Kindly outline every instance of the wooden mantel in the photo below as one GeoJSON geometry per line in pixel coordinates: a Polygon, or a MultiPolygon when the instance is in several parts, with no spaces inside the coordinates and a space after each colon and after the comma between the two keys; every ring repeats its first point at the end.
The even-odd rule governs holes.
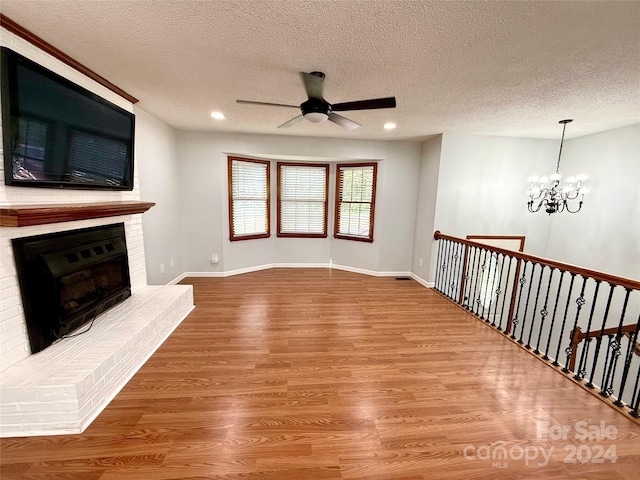
{"type": "Polygon", "coordinates": [[[0,206],[0,227],[21,227],[107,217],[143,213],[156,204],[153,202],[131,201],[117,201],[113,202],[83,203],[49,204],[29,204],[5,206],[0,206]]]}

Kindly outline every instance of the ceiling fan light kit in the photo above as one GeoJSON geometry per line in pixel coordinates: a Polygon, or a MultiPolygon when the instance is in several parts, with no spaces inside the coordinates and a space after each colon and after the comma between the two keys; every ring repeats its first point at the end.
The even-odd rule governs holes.
{"type": "Polygon", "coordinates": [[[321,123],[325,121],[329,118],[330,108],[331,107],[327,108],[326,102],[313,98],[309,98],[308,100],[300,105],[301,111],[304,118],[312,123],[321,123]]]}
{"type": "Polygon", "coordinates": [[[310,122],[313,123],[321,123],[325,121],[329,118],[327,114],[322,112],[309,112],[304,114],[304,118],[310,122]]]}
{"type": "Polygon", "coordinates": [[[333,113],[337,111],[347,111],[392,108],[396,107],[396,97],[388,97],[341,103],[332,105],[323,98],[323,90],[325,74],[321,72],[315,71],[310,73],[301,72],[300,74],[308,97],[306,101],[297,106],[293,105],[245,100],[236,100],[236,103],[295,108],[300,108],[301,114],[278,126],[278,128],[287,128],[297,124],[300,120],[305,119],[312,123],[321,123],[328,120],[348,129],[354,129],[360,127],[361,125],[343,116],[333,113]]]}

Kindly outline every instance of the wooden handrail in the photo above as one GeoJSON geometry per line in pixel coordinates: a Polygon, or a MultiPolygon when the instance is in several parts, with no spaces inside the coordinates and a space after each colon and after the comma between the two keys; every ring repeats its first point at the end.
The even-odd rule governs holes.
{"type": "Polygon", "coordinates": [[[505,248],[443,234],[439,231],[434,231],[434,240],[444,240],[438,244],[434,289],[505,336],[583,386],[589,391],[595,391],[596,374],[602,375],[598,398],[613,398],[612,405],[618,408],[629,408],[628,414],[635,418],[640,418],[640,400],[637,394],[637,369],[640,347],[637,323],[623,325],[624,320],[637,317],[637,301],[640,290],[640,281],[614,275],[505,248]],[[579,327],[581,310],[584,305],[590,311],[586,328],[586,333],[579,327]],[[605,325],[611,307],[619,315],[618,326],[605,325]],[[598,304],[598,294],[602,281],[609,285],[602,288],[610,291],[605,306],[603,296],[598,304]],[[612,302],[615,289],[624,296],[624,303],[619,306],[620,295],[612,302]],[[603,320],[593,319],[605,307],[603,320]],[[507,313],[505,308],[510,297],[512,303],[507,313]],[[579,285],[579,295],[576,299],[575,282],[579,285]],[[568,290],[562,280],[569,282],[568,290]],[[627,306],[633,307],[627,315],[627,306]],[[623,336],[629,340],[622,344],[623,336]],[[624,359],[617,359],[624,352],[624,359]],[[553,277],[557,269],[559,276],[553,277]]]}
{"type": "MultiPolygon", "coordinates": [[[[596,338],[602,336],[606,336],[616,334],[618,333],[618,327],[613,327],[602,330],[594,330],[590,332],[582,332],[581,330],[577,333],[577,337],[578,343],[588,337],[591,338],[596,338]]],[[[623,334],[630,333],[634,332],[636,328],[636,324],[630,324],[620,327],[620,333],[623,334]]]]}
{"type": "Polygon", "coordinates": [[[640,281],[608,274],[601,272],[541,257],[479,243],[464,239],[443,234],[438,229],[434,234],[434,239],[438,240],[441,239],[454,241],[468,246],[472,246],[481,248],[505,255],[546,266],[559,269],[588,277],[614,285],[618,285],[633,290],[640,290],[640,281]]]}
{"type": "MultiPolygon", "coordinates": [[[[570,336],[572,353],[570,355],[568,368],[572,371],[574,371],[575,367],[577,348],[582,341],[588,338],[588,341],[601,337],[618,334],[618,327],[613,327],[602,330],[594,330],[590,332],[583,332],[579,326],[576,326],[575,330],[571,332],[570,336]]],[[[631,342],[632,338],[632,334],[636,332],[637,324],[631,324],[620,327],[620,334],[628,336],[631,342]]],[[[636,339],[634,343],[634,353],[640,356],[640,349],[636,339]]]]}

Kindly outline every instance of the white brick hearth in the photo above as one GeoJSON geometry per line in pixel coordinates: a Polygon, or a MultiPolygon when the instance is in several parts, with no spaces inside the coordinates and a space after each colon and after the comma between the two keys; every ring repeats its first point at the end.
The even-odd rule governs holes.
{"type": "Polygon", "coordinates": [[[47,434],[78,433],[82,432],[171,333],[193,308],[192,286],[188,285],[147,286],[135,292],[133,296],[96,318],[90,331],[78,337],[63,339],[39,353],[31,356],[3,372],[0,384],[1,412],[0,431],[3,437],[47,434]]]}

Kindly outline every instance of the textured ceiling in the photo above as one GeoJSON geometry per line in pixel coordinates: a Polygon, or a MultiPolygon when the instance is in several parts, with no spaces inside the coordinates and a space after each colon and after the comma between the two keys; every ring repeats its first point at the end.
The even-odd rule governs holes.
{"type": "Polygon", "coordinates": [[[141,100],[139,106],[178,129],[373,139],[420,139],[443,132],[558,138],[562,128],[556,123],[563,118],[576,119],[567,129],[567,138],[640,122],[640,2],[534,1],[491,2],[372,0],[276,0],[272,1],[84,0],[0,0],[1,12],[141,100]],[[396,95],[398,108],[343,113],[364,126],[350,131],[329,122],[321,124],[300,123],[286,130],[275,127],[300,113],[294,109],[235,104],[236,98],[297,105],[306,99],[298,71],[325,71],[325,96],[330,103],[396,95]],[[209,117],[211,110],[223,111],[228,119],[218,122],[209,117]],[[382,127],[387,120],[399,124],[396,130],[386,131],[382,127]]]}

